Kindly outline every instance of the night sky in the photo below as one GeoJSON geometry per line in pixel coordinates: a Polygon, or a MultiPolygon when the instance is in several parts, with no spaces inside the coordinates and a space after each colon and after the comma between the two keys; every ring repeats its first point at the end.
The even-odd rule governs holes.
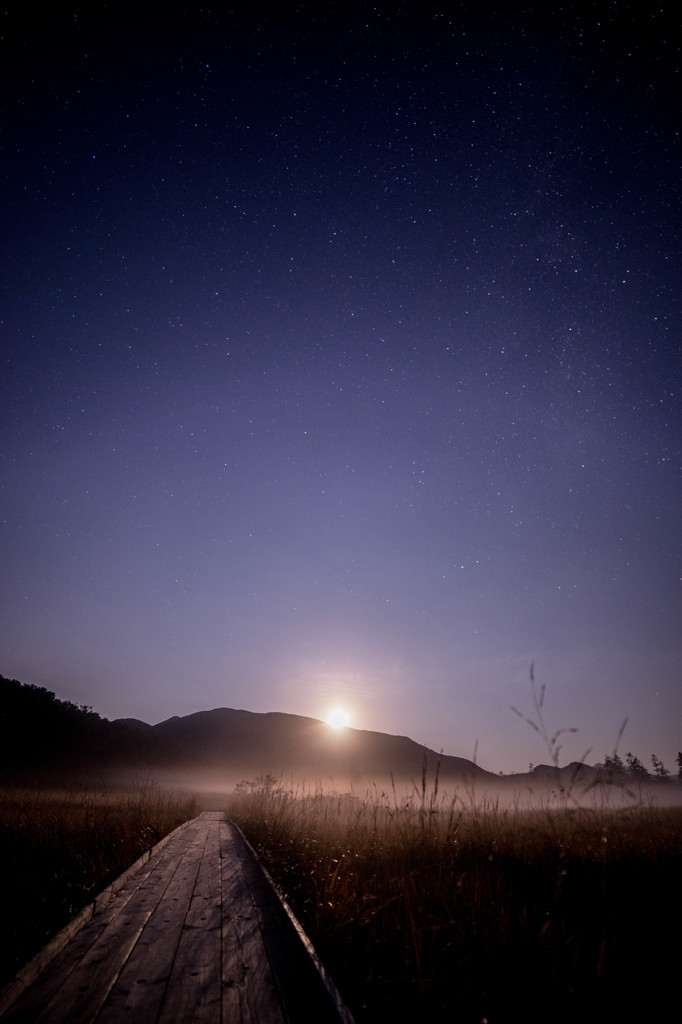
{"type": "Polygon", "coordinates": [[[401,734],[459,756],[507,773],[548,759],[540,740],[509,708],[530,710],[529,665],[533,659],[551,728],[574,726],[561,757],[601,761],[630,717],[618,752],[660,756],[671,770],[682,741],[680,530],[680,31],[674,4],[358,4],[313,2],[276,13],[256,3],[227,12],[160,7],[158,17],[105,4],[54,7],[42,20],[12,4],[2,14],[2,298],[2,539],[0,672],[115,717],[159,720],[221,706],[324,717],[334,705],[348,709],[355,727],[401,734]]]}

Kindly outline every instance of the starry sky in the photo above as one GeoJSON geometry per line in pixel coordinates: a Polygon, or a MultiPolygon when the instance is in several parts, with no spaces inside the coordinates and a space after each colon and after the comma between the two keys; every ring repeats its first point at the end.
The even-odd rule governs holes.
{"type": "Polygon", "coordinates": [[[437,750],[471,758],[492,771],[521,771],[548,758],[538,737],[509,708],[531,709],[528,666],[533,660],[550,728],[572,727],[560,759],[603,760],[629,716],[618,751],[660,756],[671,770],[682,741],[680,557],[680,31],[674,4],[490,4],[336,3],[193,9],[189,4],[131,13],[118,4],[55,5],[40,23],[12,2],[2,14],[1,501],[0,672],[115,717],[153,721],[220,706],[324,717],[334,705],[348,709],[355,727],[407,735],[437,750]]]}

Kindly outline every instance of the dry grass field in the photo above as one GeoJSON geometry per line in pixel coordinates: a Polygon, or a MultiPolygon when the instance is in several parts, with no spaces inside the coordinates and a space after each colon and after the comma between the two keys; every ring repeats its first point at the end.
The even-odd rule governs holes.
{"type": "Polygon", "coordinates": [[[641,1021],[640,1000],[655,1020],[673,991],[679,950],[667,937],[679,924],[682,865],[682,808],[547,805],[527,808],[473,800],[471,793],[438,796],[437,785],[403,798],[371,789],[362,798],[282,788],[269,778],[234,795],[227,809],[250,839],[303,925],[359,1022],[438,1020],[458,1022],[555,1021],[641,1021]]]}
{"type": "Polygon", "coordinates": [[[58,790],[6,787],[0,788],[0,904],[2,908],[2,927],[0,931],[0,986],[5,982],[90,900],[166,834],[199,811],[192,795],[163,792],[150,782],[119,791],[58,790]]]}
{"type": "Polygon", "coordinates": [[[470,791],[444,794],[432,783],[403,796],[371,787],[362,795],[284,786],[267,776],[229,796],[214,794],[205,800],[162,790],[151,784],[110,792],[0,789],[0,880],[3,915],[0,961],[5,981],[90,899],[166,833],[201,810],[204,803],[224,807],[244,831],[302,923],[359,1023],[438,1020],[457,1022],[539,1022],[640,1021],[642,999],[652,1020],[662,1016],[667,998],[674,998],[679,945],[668,937],[679,928],[682,869],[682,809],[643,804],[617,808],[605,802],[587,808],[548,802],[530,808],[478,798],[470,791]]]}

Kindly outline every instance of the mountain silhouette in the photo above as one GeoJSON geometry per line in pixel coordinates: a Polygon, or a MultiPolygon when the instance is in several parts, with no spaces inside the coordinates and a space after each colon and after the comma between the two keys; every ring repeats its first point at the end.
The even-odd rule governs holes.
{"type": "Polygon", "coordinates": [[[36,773],[42,778],[47,773],[100,773],[112,779],[129,769],[175,774],[178,779],[200,784],[207,779],[227,785],[265,775],[334,784],[399,781],[420,784],[425,768],[432,784],[437,768],[441,779],[460,782],[497,778],[464,758],[440,755],[406,737],[349,728],[335,729],[320,720],[280,712],[262,713],[222,708],[171,718],[154,726],[131,717],[108,722],[91,708],[59,699],[49,690],[0,676],[0,776],[8,781],[36,773]]]}
{"type": "Polygon", "coordinates": [[[459,782],[498,779],[467,759],[439,754],[406,737],[349,728],[335,729],[320,720],[280,712],[260,713],[224,708],[169,719],[151,727],[150,736],[163,741],[165,747],[176,752],[178,763],[189,768],[208,767],[242,775],[247,778],[267,773],[279,777],[292,776],[314,780],[342,779],[356,782],[371,779],[421,780],[425,762],[432,780],[438,767],[440,779],[459,782]]]}
{"type": "Polygon", "coordinates": [[[175,784],[227,789],[242,781],[253,781],[263,777],[342,787],[372,783],[385,787],[392,782],[420,789],[425,776],[431,794],[437,773],[442,786],[477,786],[490,793],[523,789],[574,792],[605,785],[613,788],[652,785],[659,794],[675,785],[667,779],[654,779],[645,771],[634,780],[622,766],[617,772],[601,764],[591,766],[575,762],[567,766],[537,765],[528,773],[506,775],[489,773],[468,759],[438,753],[409,738],[347,727],[338,730],[317,719],[279,712],[262,713],[222,708],[171,718],[154,725],[130,717],[109,722],[87,706],[64,701],[46,689],[0,676],[0,780],[9,782],[33,779],[37,782],[95,774],[116,783],[143,772],[163,776],[175,784]]]}

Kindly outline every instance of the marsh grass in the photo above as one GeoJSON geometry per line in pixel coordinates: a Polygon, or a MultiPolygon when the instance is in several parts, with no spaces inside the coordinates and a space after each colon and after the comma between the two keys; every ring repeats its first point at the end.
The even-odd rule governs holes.
{"type": "Polygon", "coordinates": [[[42,790],[10,787],[0,788],[0,905],[3,911],[0,931],[0,984],[4,983],[91,899],[163,836],[197,813],[196,799],[190,794],[164,791],[147,781],[122,791],[97,791],[81,789],[42,790]]]}
{"type": "Polygon", "coordinates": [[[244,831],[302,923],[359,1021],[443,1019],[457,1021],[553,1021],[628,1020],[639,988],[651,1013],[673,983],[673,947],[666,943],[673,901],[680,898],[682,809],[634,806],[620,809],[545,805],[526,808],[473,799],[471,793],[439,794],[436,781],[428,789],[424,781],[404,798],[371,787],[363,797],[275,787],[236,794],[227,809],[244,831]]]}

